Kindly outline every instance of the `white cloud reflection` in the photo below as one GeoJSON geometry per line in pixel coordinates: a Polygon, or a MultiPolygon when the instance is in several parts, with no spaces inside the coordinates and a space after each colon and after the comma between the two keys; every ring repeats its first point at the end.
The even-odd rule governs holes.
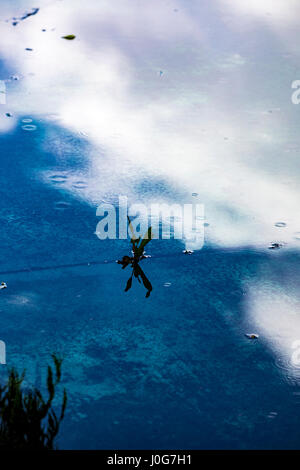
{"type": "Polygon", "coordinates": [[[280,369],[287,381],[292,384],[299,383],[300,379],[300,304],[299,292],[290,292],[290,287],[293,283],[292,279],[288,280],[288,284],[283,285],[280,281],[276,282],[269,279],[263,273],[259,273],[258,279],[250,283],[248,287],[246,307],[250,322],[255,330],[258,331],[262,338],[267,341],[272,350],[275,352],[275,360],[276,366],[280,369]]]}
{"type": "MultiPolygon", "coordinates": [[[[161,174],[186,194],[197,192],[200,203],[205,203],[210,226],[206,234],[210,241],[222,246],[256,245],[263,248],[278,238],[294,248],[300,245],[294,234],[299,231],[299,175],[297,156],[300,146],[296,124],[300,110],[290,102],[290,82],[297,78],[292,57],[285,59],[288,52],[280,39],[300,9],[295,1],[261,2],[241,2],[237,0],[208,2],[159,1],[143,2],[135,0],[114,2],[90,0],[86,2],[66,1],[40,2],[41,12],[15,26],[2,22],[0,52],[10,70],[23,78],[16,83],[8,84],[9,107],[13,114],[57,115],[59,124],[75,131],[83,131],[95,147],[90,157],[93,169],[88,186],[81,194],[91,201],[105,196],[109,190],[118,194],[120,190],[117,175],[103,185],[103,161],[99,149],[105,152],[112,172],[121,174],[129,161],[138,179],[141,168],[156,177],[161,174]],[[264,22],[257,21],[255,38],[240,32],[241,24],[256,21],[259,16],[264,22]],[[266,35],[265,26],[269,22],[270,10],[272,19],[272,35],[266,35]],[[76,41],[63,41],[61,35],[75,33],[76,41]],[[288,225],[280,229],[273,225],[281,220],[288,225]],[[100,180],[103,187],[103,194],[98,193],[100,180]],[[33,52],[25,51],[25,47],[33,48],[33,52]]],[[[25,2],[15,2],[10,6],[4,1],[6,18],[16,15],[25,7],[25,2]]],[[[134,196],[130,178],[127,187],[122,187],[122,193],[134,196]]]]}

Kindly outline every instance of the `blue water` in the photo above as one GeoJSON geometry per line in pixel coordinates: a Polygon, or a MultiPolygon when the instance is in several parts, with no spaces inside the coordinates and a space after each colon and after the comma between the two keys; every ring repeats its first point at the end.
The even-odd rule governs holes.
{"type": "MultiPolygon", "coordinates": [[[[298,418],[300,386],[295,382],[286,381],[263,336],[257,341],[249,341],[243,334],[254,329],[245,310],[245,292],[249,284],[262,269],[269,281],[283,279],[282,272],[293,272],[293,285],[299,282],[299,254],[288,252],[281,254],[280,260],[270,251],[216,249],[208,246],[190,256],[182,255],[182,245],[175,241],[152,241],[149,248],[152,258],[143,261],[143,267],[155,289],[147,300],[144,289],[137,284],[127,293],[123,292],[128,275],[114,261],[128,252],[128,242],[123,240],[100,242],[94,233],[97,220],[93,206],[73,197],[56,183],[45,185],[38,176],[42,170],[58,175],[74,170],[89,171],[84,158],[89,146],[81,138],[52,125],[57,141],[72,141],[72,153],[63,158],[42,150],[45,122],[38,118],[32,122],[38,126],[35,132],[23,132],[21,121],[15,130],[0,136],[1,160],[1,213],[2,229],[0,233],[1,277],[9,286],[0,296],[0,324],[1,338],[7,344],[7,366],[1,365],[1,377],[5,376],[7,367],[27,368],[27,385],[43,386],[46,366],[53,351],[64,355],[63,384],[68,392],[69,403],[57,445],[63,449],[138,448],[220,448],[225,449],[298,448],[300,440],[298,418]]],[[[153,181],[161,192],[165,183],[153,181]]]]}

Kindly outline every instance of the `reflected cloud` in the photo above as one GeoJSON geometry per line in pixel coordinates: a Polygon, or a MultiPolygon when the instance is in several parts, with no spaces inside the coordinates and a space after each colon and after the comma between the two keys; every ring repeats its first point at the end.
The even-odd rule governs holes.
{"type": "MultiPolygon", "coordinates": [[[[138,2],[100,3],[90,0],[83,9],[80,2],[41,2],[40,13],[14,28],[8,23],[1,23],[2,37],[0,54],[12,70],[23,77],[16,86],[8,85],[9,104],[13,114],[39,115],[47,122],[47,115],[57,115],[57,125],[85,134],[95,149],[87,156],[93,176],[80,191],[80,197],[95,201],[103,199],[107,190],[99,194],[99,184],[102,180],[103,166],[112,173],[110,193],[118,194],[119,180],[115,173],[123,174],[130,165],[138,181],[142,168],[154,177],[161,176],[176,182],[178,189],[190,193],[197,191],[213,223],[208,235],[211,243],[224,246],[266,246],[278,236],[273,224],[279,219],[289,222],[283,237],[289,245],[298,248],[294,235],[299,229],[298,191],[299,173],[295,168],[293,156],[285,153],[284,179],[281,172],[282,154],[291,139],[298,142],[298,130],[292,124],[288,87],[277,96],[266,94],[273,84],[272,62],[270,72],[254,48],[232,47],[236,39],[235,33],[224,26],[212,32],[216,21],[222,21],[221,2],[215,1],[209,8],[205,1],[202,8],[192,2],[190,7],[179,1],[171,7],[156,1],[150,5],[138,2]],[[67,33],[77,34],[75,41],[62,41],[61,36],[67,33]],[[222,211],[220,203],[240,216],[228,218],[228,210],[222,211]],[[29,56],[24,52],[24,45],[32,47],[35,53],[29,56]],[[283,103],[285,112],[269,112],[273,108],[280,109],[283,103]],[[108,163],[103,162],[103,149],[108,163]],[[221,45],[226,39],[228,46],[221,45]]],[[[236,24],[244,20],[244,13],[263,14],[269,5],[254,2],[247,6],[242,2],[230,1],[226,8],[231,8],[236,24]]],[[[272,6],[272,15],[288,20],[296,6],[295,1],[288,5],[279,1],[277,7],[272,6]]],[[[270,59],[275,52],[276,42],[263,43],[270,59]]],[[[280,74],[284,60],[275,67],[280,74]]],[[[129,183],[121,192],[131,192],[129,183]]],[[[76,181],[82,180],[81,174],[73,176],[76,181]]],[[[79,192],[73,183],[69,190],[79,192]]],[[[278,23],[276,33],[280,34],[281,27],[278,23]]],[[[264,27],[258,21],[257,30],[264,27]]]]}
{"type": "Polygon", "coordinates": [[[220,6],[227,8],[237,14],[242,22],[262,19],[267,22],[276,26],[284,27],[290,24],[297,24],[297,15],[299,12],[299,2],[296,0],[276,0],[276,3],[272,0],[264,0],[263,2],[259,0],[253,0],[250,2],[245,2],[238,0],[217,0],[220,6]],[[243,15],[249,16],[247,18],[243,15]]]}
{"type": "MultiPolygon", "coordinates": [[[[270,279],[270,276],[263,274],[264,268],[262,268],[255,281],[251,282],[247,290],[246,310],[250,321],[268,343],[275,354],[275,362],[277,367],[281,370],[287,381],[294,383],[300,383],[300,363],[299,359],[300,339],[300,296],[297,290],[297,277],[294,272],[289,272],[291,268],[288,262],[283,262],[282,268],[276,268],[279,273],[278,280],[270,279]]],[[[278,257],[278,262],[280,265],[282,261],[278,257]]]]}

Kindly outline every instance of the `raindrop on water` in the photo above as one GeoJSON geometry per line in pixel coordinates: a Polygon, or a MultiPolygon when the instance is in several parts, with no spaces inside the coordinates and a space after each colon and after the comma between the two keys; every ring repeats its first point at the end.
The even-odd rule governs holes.
{"type": "Polygon", "coordinates": [[[274,224],[276,225],[274,226],[279,227],[286,227],[287,224],[283,222],[278,222],[274,224]]]}
{"type": "Polygon", "coordinates": [[[35,131],[37,128],[37,126],[28,124],[23,126],[22,125],[22,129],[26,131],[35,131]]]}
{"type": "Polygon", "coordinates": [[[86,182],[82,181],[78,181],[76,182],[75,182],[72,186],[77,189],[82,189],[87,187],[87,186],[86,182]]]}
{"type": "Polygon", "coordinates": [[[54,175],[50,176],[50,178],[53,182],[58,183],[62,183],[66,181],[67,180],[67,176],[63,175],[54,175]]]}
{"type": "Polygon", "coordinates": [[[70,207],[70,203],[64,201],[60,201],[55,203],[55,209],[59,210],[63,210],[68,208],[70,207]]]}

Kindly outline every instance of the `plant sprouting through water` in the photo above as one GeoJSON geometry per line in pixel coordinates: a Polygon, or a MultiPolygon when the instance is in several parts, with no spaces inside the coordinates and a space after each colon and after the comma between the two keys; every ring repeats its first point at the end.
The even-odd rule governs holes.
{"type": "Polygon", "coordinates": [[[61,379],[61,368],[62,360],[53,354],[52,357],[54,364],[54,371],[48,365],[47,382],[48,398],[44,399],[39,389],[29,390],[25,390],[22,386],[25,376],[25,371],[21,375],[14,369],[11,370],[6,385],[0,385],[0,450],[6,449],[29,450],[49,450],[54,449],[54,440],[58,433],[60,424],[64,417],[68,397],[64,388],[62,403],[59,417],[58,418],[52,406],[55,395],[56,387],[61,379]]]}
{"type": "Polygon", "coordinates": [[[139,262],[147,257],[144,253],[144,249],[147,244],[151,241],[152,237],[152,229],[150,226],[147,232],[141,240],[141,237],[136,237],[129,217],[127,217],[129,226],[132,236],[131,240],[132,248],[132,252],[133,256],[124,256],[121,260],[117,260],[118,264],[122,264],[122,269],[125,269],[129,264],[132,268],[132,273],[126,284],[125,293],[132,287],[132,281],[134,276],[140,283],[142,282],[144,286],[147,290],[146,297],[149,297],[152,290],[152,286],[151,283],[141,268],[139,262]]]}

